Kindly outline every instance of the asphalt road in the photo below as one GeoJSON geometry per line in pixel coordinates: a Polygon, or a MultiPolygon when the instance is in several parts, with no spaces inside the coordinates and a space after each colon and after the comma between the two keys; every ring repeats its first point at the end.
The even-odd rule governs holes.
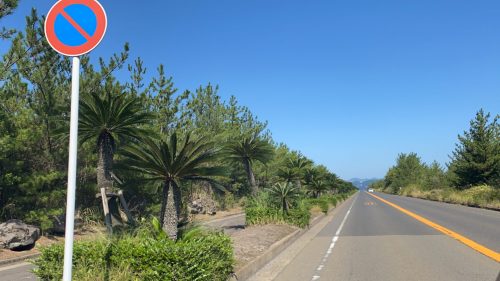
{"type": "MultiPolygon", "coordinates": [[[[313,238],[300,251],[272,280],[283,281],[325,280],[394,281],[409,280],[436,281],[494,281],[499,280],[500,263],[439,231],[418,221],[414,218],[364,192],[360,192],[342,205],[328,224],[313,238]]],[[[498,252],[500,248],[500,212],[453,205],[410,198],[374,193],[382,198],[474,241],[490,249],[498,252]]]]}
{"type": "MultiPolygon", "coordinates": [[[[462,243],[446,235],[364,192],[360,192],[336,209],[329,220],[315,232],[293,256],[289,256],[285,263],[275,268],[276,272],[270,280],[285,281],[333,280],[382,281],[448,281],[500,281],[500,263],[462,243]]],[[[495,252],[500,252],[500,212],[473,208],[398,196],[374,193],[382,198],[474,241],[495,252]]],[[[0,267],[0,281],[35,280],[29,272],[32,267],[29,263],[0,267]]],[[[213,227],[221,228],[228,232],[235,231],[242,227],[244,216],[236,216],[208,223],[213,227]]],[[[281,255],[287,255],[287,249],[281,255]]]]}
{"type": "Polygon", "coordinates": [[[237,214],[239,215],[234,215],[224,218],[222,218],[206,222],[202,224],[202,225],[215,229],[222,229],[226,234],[230,234],[237,231],[241,230],[245,228],[245,214],[237,214]]]}
{"type": "Polygon", "coordinates": [[[0,280],[3,281],[19,281],[36,280],[36,277],[30,271],[34,268],[31,264],[23,262],[24,263],[19,263],[17,264],[0,267],[0,280]]]}

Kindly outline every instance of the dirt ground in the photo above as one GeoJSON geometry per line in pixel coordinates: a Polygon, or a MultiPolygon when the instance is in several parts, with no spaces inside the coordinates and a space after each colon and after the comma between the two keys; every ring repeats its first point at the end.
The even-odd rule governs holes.
{"type": "Polygon", "coordinates": [[[231,234],[231,236],[233,243],[236,262],[235,270],[237,270],[265,252],[273,244],[298,229],[299,228],[287,225],[264,225],[260,226],[251,226],[237,232],[231,234]]]}

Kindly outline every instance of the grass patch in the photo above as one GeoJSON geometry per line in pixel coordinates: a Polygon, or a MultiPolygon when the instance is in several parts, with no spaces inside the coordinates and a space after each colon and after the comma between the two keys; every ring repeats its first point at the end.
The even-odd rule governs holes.
{"type": "Polygon", "coordinates": [[[453,188],[426,190],[422,190],[418,185],[409,185],[401,190],[398,195],[400,195],[437,201],[485,208],[500,209],[500,189],[496,189],[493,187],[486,185],[477,186],[463,190],[451,189],[453,188]]]}

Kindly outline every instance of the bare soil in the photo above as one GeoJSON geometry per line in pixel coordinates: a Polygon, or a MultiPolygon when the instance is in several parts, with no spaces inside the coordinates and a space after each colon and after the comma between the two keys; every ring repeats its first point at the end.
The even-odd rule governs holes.
{"type": "Polygon", "coordinates": [[[297,227],[286,225],[264,225],[260,226],[251,226],[237,232],[232,233],[231,236],[233,242],[234,252],[236,263],[235,270],[239,269],[262,254],[272,246],[275,243],[298,229],[297,227]]]}

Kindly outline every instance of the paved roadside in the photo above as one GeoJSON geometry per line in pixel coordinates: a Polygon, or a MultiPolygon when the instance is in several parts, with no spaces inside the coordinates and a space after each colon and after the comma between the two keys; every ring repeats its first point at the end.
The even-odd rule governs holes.
{"type": "MultiPolygon", "coordinates": [[[[450,237],[422,223],[389,205],[361,191],[348,207],[344,207],[293,259],[288,265],[283,268],[275,279],[260,279],[259,281],[271,280],[282,281],[324,280],[395,281],[421,281],[496,281],[500,270],[499,263],[450,237]]],[[[496,231],[485,226],[484,231],[496,231]]],[[[492,219],[487,215],[486,221],[492,219]]],[[[500,219],[495,225],[500,225],[500,219]]],[[[484,218],[480,215],[477,220],[484,218]]],[[[388,202],[394,198],[387,198],[388,202]]]]}
{"type": "Polygon", "coordinates": [[[31,273],[31,271],[34,267],[34,266],[26,262],[20,262],[22,263],[13,264],[1,267],[0,268],[0,280],[3,281],[12,281],[33,280],[37,280],[33,273],[31,273]]]}
{"type": "Polygon", "coordinates": [[[211,228],[219,229],[222,229],[226,234],[230,234],[243,229],[245,228],[245,215],[243,212],[242,214],[238,214],[218,219],[209,221],[200,224],[211,228]]]}

